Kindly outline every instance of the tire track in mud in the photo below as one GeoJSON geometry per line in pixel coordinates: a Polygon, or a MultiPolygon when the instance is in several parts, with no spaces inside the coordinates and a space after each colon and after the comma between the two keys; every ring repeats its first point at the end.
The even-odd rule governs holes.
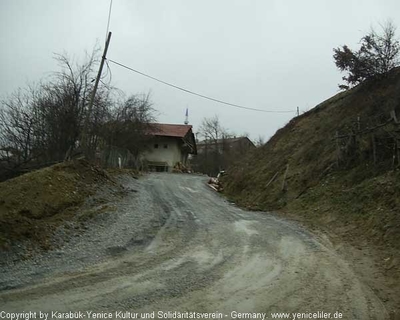
{"type": "Polygon", "coordinates": [[[206,178],[187,175],[163,174],[152,174],[138,182],[138,208],[146,216],[146,204],[139,201],[151,201],[149,208],[159,217],[142,230],[148,233],[139,237],[132,235],[132,243],[127,242],[121,251],[117,251],[113,254],[108,251],[109,259],[72,274],[60,274],[43,280],[43,284],[0,293],[0,302],[9,310],[18,310],[18,308],[48,310],[56,307],[60,310],[71,309],[131,310],[149,312],[156,310],[193,310],[201,312],[229,312],[233,310],[244,312],[300,312],[324,310],[328,312],[339,311],[345,313],[345,319],[385,319],[385,309],[373,293],[360,282],[345,262],[327,244],[323,244],[311,234],[293,223],[265,214],[244,211],[231,205],[205,185],[206,178]]]}

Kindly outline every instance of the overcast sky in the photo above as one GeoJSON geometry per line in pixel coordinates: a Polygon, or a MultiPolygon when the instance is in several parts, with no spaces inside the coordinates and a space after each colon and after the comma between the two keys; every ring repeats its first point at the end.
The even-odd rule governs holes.
{"type": "MultiPolygon", "coordinates": [[[[185,107],[189,107],[189,120],[196,132],[203,118],[218,115],[223,126],[238,135],[248,133],[252,139],[262,136],[267,139],[294,117],[298,106],[303,113],[338,92],[337,84],[341,82],[341,75],[335,67],[332,56],[334,47],[345,44],[355,48],[361,38],[372,26],[390,19],[400,28],[400,0],[341,0],[329,1],[241,0],[113,0],[110,29],[113,33],[107,57],[155,77],[201,94],[232,103],[259,109],[283,111],[288,110],[292,113],[263,113],[233,108],[187,94],[111,64],[113,84],[128,94],[145,93],[151,91],[153,104],[158,111],[158,121],[168,123],[184,123],[185,107]]],[[[73,57],[83,58],[85,50],[90,52],[96,43],[104,44],[110,0],[0,0],[0,96],[2,97],[27,84],[44,78],[58,68],[52,54],[66,52],[73,57]]]]}

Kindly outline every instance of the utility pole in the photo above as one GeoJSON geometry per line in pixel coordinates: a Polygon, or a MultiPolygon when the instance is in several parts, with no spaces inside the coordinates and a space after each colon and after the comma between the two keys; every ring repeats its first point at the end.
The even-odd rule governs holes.
{"type": "Polygon", "coordinates": [[[297,107],[297,116],[299,116],[299,107],[297,107]]]}
{"type": "Polygon", "coordinates": [[[88,154],[89,142],[89,140],[88,129],[90,116],[93,108],[94,101],[98,86],[101,76],[108,49],[112,33],[113,32],[109,32],[108,35],[105,45],[104,51],[102,57],[100,64],[99,70],[97,75],[95,83],[90,100],[87,113],[85,120],[82,136],[83,151],[87,157],[88,154]]]}

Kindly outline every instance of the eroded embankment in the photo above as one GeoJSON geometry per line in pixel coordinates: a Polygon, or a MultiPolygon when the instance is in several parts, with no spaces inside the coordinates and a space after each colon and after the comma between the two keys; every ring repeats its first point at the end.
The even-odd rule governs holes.
{"type": "MultiPolygon", "coordinates": [[[[104,171],[83,160],[76,160],[58,164],[22,175],[16,178],[0,183],[0,250],[12,250],[14,245],[48,248],[52,244],[48,241],[59,227],[73,220],[84,223],[85,220],[94,214],[88,207],[86,211],[79,210],[85,200],[92,196],[101,188],[114,188],[116,193],[121,190],[119,185],[104,171]]],[[[80,228],[79,222],[73,227],[80,228]]]]}
{"type": "Polygon", "coordinates": [[[346,261],[334,251],[329,241],[324,241],[303,229],[297,224],[269,214],[244,211],[232,205],[207,187],[205,178],[188,175],[153,174],[139,180],[127,181],[126,189],[132,190],[126,196],[114,203],[117,207],[116,214],[106,216],[102,223],[92,223],[85,236],[74,238],[74,244],[65,246],[59,256],[45,256],[39,261],[27,265],[17,264],[0,275],[0,279],[7,276],[10,286],[0,293],[1,307],[8,312],[27,310],[48,312],[56,310],[61,312],[71,310],[112,312],[123,311],[145,312],[172,311],[221,312],[226,319],[231,319],[235,313],[308,312],[314,311],[339,312],[343,314],[343,319],[387,319],[385,308],[372,290],[362,282],[346,261]],[[86,256],[94,257],[93,263],[83,266],[78,263],[86,256]],[[140,234],[149,236],[140,239],[140,234]]]}

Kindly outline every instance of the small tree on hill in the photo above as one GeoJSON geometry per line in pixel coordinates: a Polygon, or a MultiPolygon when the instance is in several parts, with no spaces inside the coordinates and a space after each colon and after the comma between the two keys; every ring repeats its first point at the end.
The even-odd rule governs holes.
{"type": "Polygon", "coordinates": [[[342,78],[348,85],[338,85],[342,89],[347,89],[364,81],[365,80],[380,77],[385,75],[392,69],[398,66],[400,62],[400,46],[399,42],[396,38],[396,28],[392,22],[387,22],[382,28],[382,32],[380,35],[373,29],[365,36],[360,40],[361,46],[358,51],[352,51],[348,46],[344,45],[341,47],[334,49],[334,56],[335,63],[339,70],[343,72],[347,72],[348,75],[342,78]]]}

